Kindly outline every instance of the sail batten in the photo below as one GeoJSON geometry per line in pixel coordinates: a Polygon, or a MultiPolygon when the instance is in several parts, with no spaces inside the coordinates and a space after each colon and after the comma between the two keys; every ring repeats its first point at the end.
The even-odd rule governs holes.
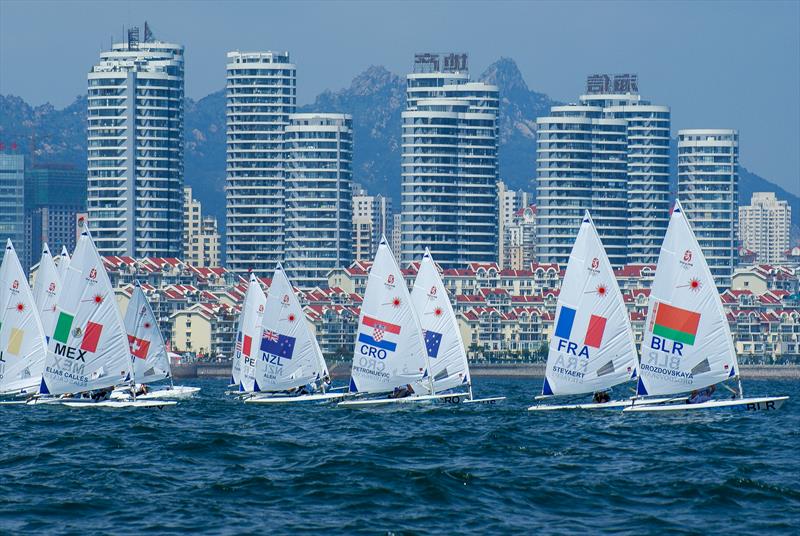
{"type": "Polygon", "coordinates": [[[648,314],[642,341],[641,374],[638,390],[639,395],[658,395],[679,393],[705,387],[722,381],[734,375],[738,368],[732,337],[715,282],[701,249],[680,204],[676,203],[669,224],[660,255],[649,301],[648,314]]]}
{"type": "Polygon", "coordinates": [[[558,299],[553,335],[550,340],[545,380],[542,391],[544,395],[561,395],[589,393],[604,390],[634,378],[637,373],[637,354],[629,317],[611,265],[588,211],[583,220],[570,256],[558,299]]]}

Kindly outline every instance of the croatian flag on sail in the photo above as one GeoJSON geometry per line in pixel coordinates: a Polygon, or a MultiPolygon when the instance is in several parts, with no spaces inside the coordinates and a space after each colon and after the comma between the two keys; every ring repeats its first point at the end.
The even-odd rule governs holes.
{"type": "MultiPolygon", "coordinates": [[[[600,348],[606,324],[606,318],[595,315],[591,315],[585,335],[583,344],[596,348],[600,348]]],[[[570,338],[576,314],[576,310],[566,306],[562,306],[560,312],[555,331],[555,335],[560,338],[569,340],[570,338]]]]}
{"type": "Polygon", "coordinates": [[[296,340],[295,337],[286,336],[270,330],[265,330],[263,336],[260,347],[261,351],[274,355],[288,359],[292,358],[294,348],[296,340]]]}
{"type": "Polygon", "coordinates": [[[424,332],[424,337],[427,353],[429,357],[433,358],[437,357],[442,338],[442,334],[428,330],[424,332]]]}
{"type": "Polygon", "coordinates": [[[363,343],[392,352],[396,351],[397,344],[385,338],[387,333],[399,335],[401,330],[400,326],[383,321],[364,315],[362,322],[362,329],[365,327],[372,327],[372,334],[359,333],[359,342],[363,343]]]}

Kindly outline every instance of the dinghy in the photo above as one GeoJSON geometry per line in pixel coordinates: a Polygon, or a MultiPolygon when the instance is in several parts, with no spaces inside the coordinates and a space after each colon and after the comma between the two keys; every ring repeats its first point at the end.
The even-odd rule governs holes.
{"type": "Polygon", "coordinates": [[[266,311],[263,317],[258,359],[256,363],[253,386],[254,396],[246,400],[245,403],[278,404],[312,402],[328,402],[343,398],[344,392],[323,392],[329,384],[328,369],[314,333],[310,328],[302,307],[282,266],[278,264],[274,272],[266,303],[266,311]]]}
{"type": "Polygon", "coordinates": [[[346,400],[339,403],[338,407],[359,407],[389,404],[423,402],[428,403],[451,395],[435,395],[429,361],[421,326],[410,297],[406,283],[385,238],[381,238],[369,276],[361,308],[354,351],[348,394],[363,400],[346,400]],[[395,390],[407,385],[412,385],[413,395],[395,399],[389,395],[400,394],[395,390]]]}
{"type": "Polygon", "coordinates": [[[411,294],[411,300],[424,334],[425,349],[429,360],[434,393],[452,395],[439,400],[445,403],[456,404],[482,403],[491,405],[506,398],[497,397],[474,399],[468,361],[464,345],[453,308],[430,251],[426,248],[411,294]]]}
{"type": "MultiPolygon", "coordinates": [[[[593,393],[604,393],[615,386],[638,378],[637,350],[628,314],[610,262],[588,211],[586,212],[570,255],[558,299],[555,326],[550,342],[545,377],[543,383],[541,400],[567,396],[583,396],[593,393]]],[[[528,411],[542,411],[588,409],[619,409],[632,404],[629,399],[611,401],[609,396],[608,401],[595,403],[539,404],[530,407],[528,411]]],[[[603,400],[597,394],[595,399],[603,400]]]]}
{"type": "Polygon", "coordinates": [[[167,399],[188,399],[201,390],[197,387],[175,386],[172,379],[171,366],[166,346],[149,302],[137,280],[124,319],[124,323],[129,344],[132,363],[132,382],[135,386],[116,389],[111,395],[111,400],[125,400],[133,398],[132,389],[139,392],[140,386],[167,379],[171,381],[169,385],[151,389],[147,392],[135,395],[137,400],[167,399]]]}
{"type": "Polygon", "coordinates": [[[42,327],[33,295],[12,243],[8,239],[0,271],[0,395],[26,395],[36,393],[44,366],[46,347],[45,333],[42,327]]]}
{"type": "MultiPolygon", "coordinates": [[[[122,407],[118,405],[98,406],[99,402],[84,398],[56,398],[68,394],[75,396],[81,393],[103,390],[110,392],[113,387],[129,382],[132,375],[128,338],[117,306],[114,292],[100,256],[83,219],[78,222],[82,230],[74,255],[66,271],[61,292],[57,304],[57,319],[49,335],[46,358],[38,395],[62,403],[73,403],[73,407],[122,407]]],[[[125,407],[152,407],[152,402],[132,400],[125,402],[125,407]]],[[[42,403],[34,398],[33,404],[42,403]]],[[[172,405],[161,401],[159,405],[172,405]]]]}
{"type": "Polygon", "coordinates": [[[659,257],[656,273],[649,300],[648,313],[642,341],[641,371],[637,390],[639,395],[671,395],[671,400],[658,404],[652,403],[626,408],[625,412],[667,412],[712,409],[741,409],[749,411],[768,411],[779,409],[789,398],[784,396],[749,398],[744,397],[731,333],[714,279],[680,203],[676,201],[659,257]],[[738,389],[728,388],[735,394],[732,400],[709,400],[711,393],[702,391],[727,380],[738,380],[738,389]]]}
{"type": "Polygon", "coordinates": [[[258,355],[259,342],[261,338],[261,327],[266,304],[266,296],[255,274],[251,273],[247,289],[240,313],[237,329],[236,339],[232,364],[231,387],[236,386],[238,395],[246,395],[254,391],[255,366],[258,355]]]}

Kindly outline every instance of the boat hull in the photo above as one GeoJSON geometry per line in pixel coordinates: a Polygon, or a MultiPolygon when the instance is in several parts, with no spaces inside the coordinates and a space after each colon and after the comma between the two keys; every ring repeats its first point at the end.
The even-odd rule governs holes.
{"type": "Polygon", "coordinates": [[[586,410],[623,410],[627,408],[642,405],[663,403],[675,399],[665,398],[651,400],[641,399],[635,399],[617,400],[604,403],[595,403],[573,404],[556,405],[540,404],[529,407],[528,411],[538,412],[551,411],[586,410]]]}
{"type": "Polygon", "coordinates": [[[333,402],[341,399],[345,397],[345,393],[321,393],[319,394],[293,396],[256,396],[245,400],[244,402],[250,404],[281,404],[306,403],[319,402],[317,403],[333,402]]]}
{"type": "MultiPolygon", "coordinates": [[[[174,400],[191,398],[202,389],[198,387],[182,386],[168,386],[161,388],[157,388],[145,394],[137,395],[136,400],[174,400]]],[[[130,392],[127,388],[112,392],[111,397],[112,400],[131,400],[130,392]]]]}
{"type": "Polygon", "coordinates": [[[90,401],[65,401],[60,404],[66,407],[82,409],[85,408],[104,408],[108,409],[139,408],[163,408],[169,406],[174,406],[178,402],[163,400],[139,400],[137,397],[137,400],[108,400],[96,402],[90,401]]]}
{"type": "Polygon", "coordinates": [[[362,399],[346,400],[339,403],[336,407],[354,408],[375,407],[391,405],[408,404],[423,404],[444,403],[445,399],[453,397],[455,395],[445,394],[439,395],[426,395],[412,396],[401,398],[380,398],[362,399]]]}
{"type": "Polygon", "coordinates": [[[622,411],[629,412],[671,412],[704,410],[727,409],[732,409],[756,412],[765,411],[769,412],[780,409],[789,398],[788,396],[780,396],[778,397],[761,397],[726,400],[713,400],[696,404],[671,404],[653,405],[647,404],[626,408],[622,411]]]}

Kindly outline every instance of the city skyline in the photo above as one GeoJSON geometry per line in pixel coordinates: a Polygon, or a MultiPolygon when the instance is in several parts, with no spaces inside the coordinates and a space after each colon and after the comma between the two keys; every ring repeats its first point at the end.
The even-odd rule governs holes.
{"type": "Polygon", "coordinates": [[[654,102],[666,103],[673,109],[673,128],[736,128],[741,132],[743,145],[751,148],[742,155],[742,164],[795,194],[800,194],[800,155],[795,149],[800,143],[800,104],[795,97],[800,90],[800,36],[796,26],[800,5],[791,3],[732,4],[722,11],[715,2],[671,7],[667,4],[627,5],[625,10],[614,9],[615,4],[597,5],[574,3],[578,10],[550,3],[506,4],[480,16],[506,31],[469,34],[456,29],[475,23],[470,10],[453,8],[454,4],[440,3],[425,7],[426,17],[417,17],[422,4],[408,4],[414,9],[404,9],[397,5],[304,4],[304,9],[287,4],[245,4],[254,15],[238,22],[235,33],[230,28],[230,14],[218,7],[205,6],[192,11],[193,25],[180,24],[186,8],[180,3],[92,4],[92,10],[79,9],[87,3],[36,3],[53,15],[36,23],[51,35],[61,35],[69,52],[49,69],[20,76],[29,61],[53,57],[53,50],[18,30],[29,26],[41,11],[21,2],[4,2],[0,8],[0,94],[16,94],[36,104],[48,101],[60,108],[81,92],[82,79],[101,47],[108,47],[112,36],[119,41],[123,26],[140,25],[146,18],[160,37],[186,46],[187,96],[197,98],[224,87],[225,52],[232,50],[289,50],[304,74],[298,82],[298,104],[307,103],[324,90],[346,87],[354,75],[370,65],[384,65],[395,73],[404,74],[413,52],[463,50],[469,53],[474,74],[502,55],[515,58],[532,88],[569,103],[579,92],[585,75],[597,72],[638,72],[644,83],[642,90],[654,102]],[[322,16],[307,20],[312,26],[310,33],[292,31],[290,23],[300,10],[310,8],[322,16]],[[570,20],[570,26],[584,29],[579,39],[564,39],[559,25],[541,24],[548,20],[570,20]],[[725,44],[725,53],[710,64],[696,49],[725,44]],[[757,41],[738,38],[757,23],[772,28],[757,41]],[[537,53],[540,43],[559,42],[559,55],[537,53]],[[265,38],[259,23],[266,16],[277,22],[265,38]],[[403,21],[410,18],[417,24],[417,31],[403,35],[403,21]],[[655,29],[644,23],[653,15],[664,23],[655,29]],[[444,29],[433,23],[442,16],[453,22],[444,29]],[[741,106],[749,99],[759,106],[741,106]],[[518,38],[531,33],[530,42],[518,38]]]}

